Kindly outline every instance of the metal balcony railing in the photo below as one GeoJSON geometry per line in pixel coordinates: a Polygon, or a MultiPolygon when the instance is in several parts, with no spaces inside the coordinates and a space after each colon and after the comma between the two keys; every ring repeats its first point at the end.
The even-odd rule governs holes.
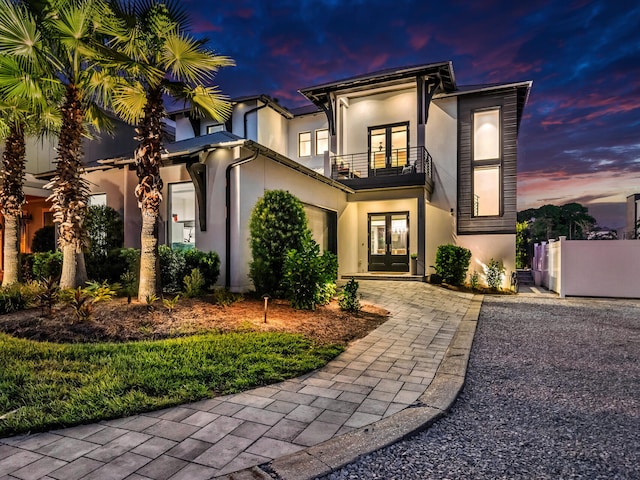
{"type": "Polygon", "coordinates": [[[414,147],[407,149],[396,149],[389,152],[377,151],[365,152],[343,155],[331,156],[331,177],[336,180],[378,177],[388,177],[412,174],[425,174],[426,179],[431,179],[432,173],[432,158],[425,147],[414,147]]]}

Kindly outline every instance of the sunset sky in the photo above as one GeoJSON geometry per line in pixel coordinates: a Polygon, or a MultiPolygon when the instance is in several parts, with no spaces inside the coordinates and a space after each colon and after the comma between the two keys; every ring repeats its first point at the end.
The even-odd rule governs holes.
{"type": "Polygon", "coordinates": [[[233,58],[238,66],[221,72],[216,81],[229,97],[263,93],[279,99],[282,104],[291,107],[306,104],[298,89],[379,69],[452,60],[458,85],[533,80],[533,87],[525,113],[519,140],[518,210],[550,203],[558,205],[573,201],[584,203],[602,226],[623,227],[625,196],[640,192],[640,0],[587,0],[517,1],[511,0],[445,1],[364,0],[232,1],[189,0],[184,2],[192,16],[192,31],[209,39],[208,47],[233,58]]]}

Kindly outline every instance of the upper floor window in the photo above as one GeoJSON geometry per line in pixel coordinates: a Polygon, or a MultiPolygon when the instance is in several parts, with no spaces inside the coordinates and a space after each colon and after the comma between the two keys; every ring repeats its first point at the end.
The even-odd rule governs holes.
{"type": "Polygon", "coordinates": [[[298,151],[299,155],[299,157],[311,156],[311,132],[300,132],[298,141],[299,145],[298,151]]]}
{"type": "Polygon", "coordinates": [[[473,216],[495,216],[501,214],[501,187],[500,108],[494,108],[473,112],[473,216]]]}
{"type": "Polygon", "coordinates": [[[315,154],[318,155],[323,155],[329,149],[328,140],[328,129],[321,129],[315,131],[315,141],[316,145],[315,154]]]}
{"type": "Polygon", "coordinates": [[[220,124],[215,124],[217,125],[208,125],[206,128],[206,134],[212,134],[217,132],[224,131],[224,125],[220,124]]]}
{"type": "Polygon", "coordinates": [[[106,193],[101,193],[97,194],[93,194],[89,195],[88,201],[88,205],[91,206],[106,206],[107,204],[107,197],[106,193]]]}

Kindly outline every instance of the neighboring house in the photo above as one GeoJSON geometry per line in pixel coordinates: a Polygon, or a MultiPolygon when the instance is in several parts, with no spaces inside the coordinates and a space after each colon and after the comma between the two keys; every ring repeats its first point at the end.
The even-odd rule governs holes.
{"type": "MultiPolygon", "coordinates": [[[[469,248],[473,253],[471,269],[481,272],[490,259],[502,260],[507,271],[515,270],[517,134],[532,82],[457,87],[451,61],[381,71],[299,90],[311,104],[291,111],[266,95],[234,99],[232,116],[224,125],[205,120],[191,120],[186,109],[172,108],[166,120],[166,131],[176,141],[166,144],[165,164],[161,173],[165,185],[160,228],[160,242],[175,245],[187,244],[219,253],[222,261],[221,284],[240,291],[251,287],[247,266],[251,258],[248,225],[252,208],[267,189],[287,189],[305,203],[313,234],[323,248],[337,252],[341,275],[369,272],[408,272],[410,253],[418,254],[418,275],[430,274],[438,245],[452,243],[469,248]]],[[[140,213],[132,193],[137,182],[131,155],[101,159],[87,175],[94,196],[124,213],[126,246],[140,245],[140,213]]]]}
{"type": "Polygon", "coordinates": [[[626,208],[626,220],[625,231],[622,237],[626,239],[636,239],[640,238],[640,194],[632,194],[627,197],[626,208]]]}

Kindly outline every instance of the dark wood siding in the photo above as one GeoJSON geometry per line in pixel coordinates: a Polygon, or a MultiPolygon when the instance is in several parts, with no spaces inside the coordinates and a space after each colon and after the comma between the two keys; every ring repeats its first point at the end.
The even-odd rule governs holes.
{"type": "Polygon", "coordinates": [[[515,233],[517,208],[517,97],[515,88],[503,91],[459,96],[458,112],[458,234],[468,234],[515,233]],[[472,153],[472,117],[474,110],[500,106],[502,120],[501,207],[499,216],[473,217],[473,176],[472,153]]]}

